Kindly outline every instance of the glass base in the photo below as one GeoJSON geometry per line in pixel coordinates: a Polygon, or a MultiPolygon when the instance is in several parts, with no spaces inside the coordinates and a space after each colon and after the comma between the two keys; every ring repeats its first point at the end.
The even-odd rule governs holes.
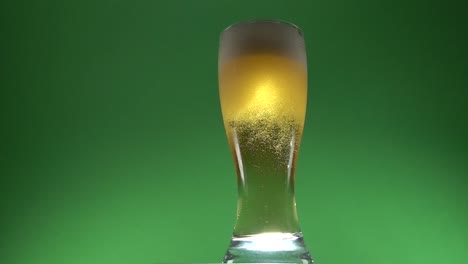
{"type": "Polygon", "coordinates": [[[311,256],[304,243],[304,241],[301,233],[264,233],[260,234],[239,237],[235,236],[232,238],[231,243],[222,263],[313,263],[311,256]]]}

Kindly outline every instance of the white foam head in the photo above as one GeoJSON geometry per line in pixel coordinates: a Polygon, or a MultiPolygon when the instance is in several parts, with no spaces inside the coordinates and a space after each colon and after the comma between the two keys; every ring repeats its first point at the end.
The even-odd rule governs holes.
{"type": "Polygon", "coordinates": [[[219,53],[218,60],[218,66],[238,57],[252,54],[267,53],[274,55],[283,56],[300,63],[306,64],[306,54],[303,34],[302,30],[293,24],[286,22],[274,20],[253,20],[234,24],[225,29],[221,34],[219,53]]]}

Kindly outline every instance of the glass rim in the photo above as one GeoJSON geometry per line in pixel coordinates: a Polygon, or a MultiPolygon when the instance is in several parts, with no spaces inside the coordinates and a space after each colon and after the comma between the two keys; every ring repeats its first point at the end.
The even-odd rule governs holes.
{"type": "Polygon", "coordinates": [[[220,33],[222,33],[226,32],[232,28],[239,26],[248,24],[261,23],[280,24],[288,26],[293,28],[299,31],[300,34],[303,35],[303,31],[300,27],[295,24],[294,23],[279,19],[250,19],[248,20],[242,20],[229,25],[220,33]]]}

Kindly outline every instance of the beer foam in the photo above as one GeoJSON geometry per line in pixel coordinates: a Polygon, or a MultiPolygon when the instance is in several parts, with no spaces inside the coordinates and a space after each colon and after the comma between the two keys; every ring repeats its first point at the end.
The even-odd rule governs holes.
{"type": "Polygon", "coordinates": [[[233,59],[250,54],[256,54],[260,52],[268,52],[277,54],[288,58],[306,66],[306,57],[303,33],[298,27],[293,24],[281,21],[267,20],[261,21],[247,21],[232,25],[223,31],[221,35],[219,55],[219,63],[220,65],[233,59]]]}

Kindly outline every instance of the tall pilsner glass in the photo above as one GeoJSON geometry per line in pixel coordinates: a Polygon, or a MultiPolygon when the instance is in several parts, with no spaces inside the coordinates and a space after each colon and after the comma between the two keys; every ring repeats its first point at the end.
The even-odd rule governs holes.
{"type": "Polygon", "coordinates": [[[269,20],[270,21],[250,21],[234,24],[221,33],[218,68],[220,100],[225,128],[236,167],[238,188],[238,201],[237,218],[231,242],[224,259],[224,263],[257,263],[261,262],[294,263],[313,263],[311,257],[304,243],[297,216],[294,187],[296,163],[305,119],[307,96],[307,67],[305,46],[302,32],[297,26],[285,22],[269,20]]]}

